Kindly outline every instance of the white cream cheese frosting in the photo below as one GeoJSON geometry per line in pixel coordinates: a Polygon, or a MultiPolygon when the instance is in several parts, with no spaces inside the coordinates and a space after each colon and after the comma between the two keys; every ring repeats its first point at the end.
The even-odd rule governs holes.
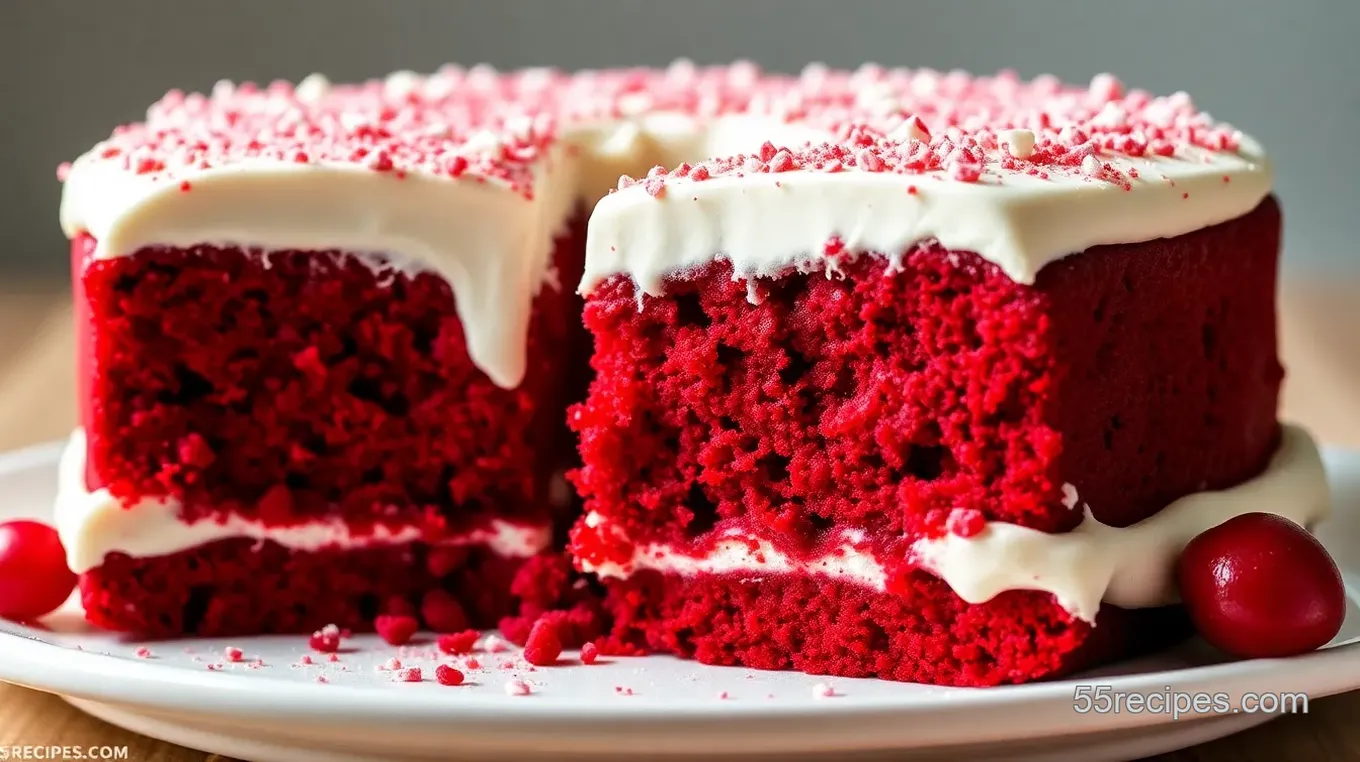
{"type": "Polygon", "coordinates": [[[533,297],[552,276],[553,239],[579,206],[593,204],[625,171],[649,175],[601,199],[590,217],[583,294],[613,275],[629,275],[644,294],[660,295],[664,278],[718,259],[730,260],[738,276],[770,276],[790,266],[816,265],[833,237],[850,252],[871,251],[895,258],[927,239],[981,255],[1019,283],[1031,283],[1046,263],[1092,246],[1179,235],[1248,213],[1270,192],[1270,163],[1255,141],[1197,110],[1183,93],[1161,99],[1098,76],[1088,88],[1066,87],[1051,79],[973,78],[963,74],[866,66],[852,73],[811,66],[799,78],[763,74],[748,63],[703,70],[681,61],[668,69],[578,73],[447,68],[427,78],[403,72],[364,86],[332,86],[321,77],[261,89],[222,83],[211,96],[172,94],[152,108],[145,123],[124,128],[66,168],[61,220],[68,237],[88,233],[97,240],[96,257],[122,257],[148,246],[232,245],[263,250],[332,249],[390,257],[412,268],[437,272],[451,284],[472,361],[503,388],[520,384],[533,297]],[[845,154],[830,160],[818,149],[831,146],[845,154]]]}
{"type": "Polygon", "coordinates": [[[1019,283],[1032,284],[1039,271],[1050,262],[1097,245],[1137,242],[1180,235],[1239,217],[1255,208],[1270,191],[1271,173],[1265,155],[1254,143],[1244,143],[1240,154],[1222,155],[1190,149],[1182,159],[1128,158],[1107,161],[1124,173],[1137,172],[1127,188],[1082,177],[985,176],[971,185],[940,176],[802,171],[721,176],[697,183],[679,177],[655,199],[639,184],[601,199],[590,219],[586,270],[581,289],[587,293],[612,274],[627,273],[647,295],[661,296],[665,277],[721,258],[730,261],[736,274],[749,277],[771,277],[792,266],[806,266],[820,260],[827,240],[839,237],[846,250],[899,256],[920,242],[933,239],[949,249],[978,253],[1019,283]]]}
{"type": "MultiPolygon", "coordinates": [[[[288,548],[304,551],[390,546],[429,540],[420,526],[385,526],[370,534],[356,535],[341,518],[315,519],[287,526],[271,526],[234,514],[217,521],[206,519],[186,524],[176,501],[165,498],[144,498],[127,506],[104,489],[88,490],[85,483],[86,437],[78,428],[70,438],[60,460],[54,523],[67,554],[68,567],[80,574],[101,565],[108,554],[118,552],[137,558],[167,555],[219,540],[242,538],[275,542],[288,548]]],[[[481,546],[502,557],[528,558],[550,546],[552,526],[518,524],[496,519],[465,533],[440,537],[431,543],[443,546],[481,546]]]]}
{"type": "MultiPolygon", "coordinates": [[[[1142,522],[1124,528],[1103,525],[1085,510],[1085,519],[1069,533],[1047,533],[1004,522],[988,522],[978,534],[965,538],[951,533],[914,543],[911,562],[943,579],[965,602],[983,603],[1008,590],[1036,590],[1051,593],[1058,604],[1076,618],[1093,623],[1102,601],[1125,608],[1142,608],[1176,603],[1175,561],[1191,538],[1236,516],[1256,512],[1277,514],[1311,529],[1330,512],[1330,493],[1317,447],[1305,430],[1286,424],[1277,453],[1260,475],[1229,489],[1187,495],[1142,522]]],[[[711,552],[697,558],[667,545],[641,544],[627,563],[587,564],[585,570],[603,577],[625,578],[644,568],[681,575],[736,573],[754,577],[778,573],[807,574],[848,581],[884,591],[889,565],[857,546],[856,537],[848,534],[842,546],[820,558],[794,559],[763,540],[737,533],[720,538],[711,552]]]]}

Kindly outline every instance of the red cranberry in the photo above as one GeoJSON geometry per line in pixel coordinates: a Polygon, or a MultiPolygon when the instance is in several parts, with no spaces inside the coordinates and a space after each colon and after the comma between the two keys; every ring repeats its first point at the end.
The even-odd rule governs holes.
{"type": "Polygon", "coordinates": [[[31,620],[49,613],[61,606],[70,595],[78,577],[67,568],[64,549],[55,530],[46,524],[26,519],[0,523],[0,618],[19,620],[31,620]]]}
{"type": "Polygon", "coordinates": [[[556,622],[545,618],[538,621],[533,627],[524,648],[524,659],[535,666],[550,666],[555,664],[563,649],[556,622]]]}
{"type": "Polygon", "coordinates": [[[1205,640],[1229,654],[1244,658],[1280,657],[1312,651],[1327,643],[1341,628],[1347,602],[1339,569],[1321,544],[1304,529],[1288,519],[1262,512],[1238,516],[1193,538],[1180,557],[1177,571],[1181,595],[1192,621],[1205,640]]]}

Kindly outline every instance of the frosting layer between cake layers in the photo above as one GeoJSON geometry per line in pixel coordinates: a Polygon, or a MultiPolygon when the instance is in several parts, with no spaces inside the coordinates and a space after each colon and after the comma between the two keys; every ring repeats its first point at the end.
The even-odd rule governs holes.
{"type": "MultiPolygon", "coordinates": [[[[604,577],[626,578],[644,568],[683,576],[714,574],[763,575],[781,573],[824,576],[885,590],[891,572],[902,569],[902,560],[942,578],[965,602],[982,603],[1007,590],[1037,590],[1053,594],[1058,604],[1075,617],[1093,623],[1102,601],[1126,608],[1152,607],[1176,602],[1175,561],[1191,538],[1236,516],[1254,512],[1274,513],[1311,528],[1330,513],[1330,494],[1318,449],[1305,430],[1286,424],[1278,450],[1261,475],[1229,489],[1187,495],[1142,522],[1124,528],[1103,525],[1085,508],[1085,519],[1069,533],[1048,533],[1005,522],[988,522],[978,534],[967,538],[952,534],[916,540],[907,559],[880,559],[862,545],[863,538],[852,531],[844,532],[841,547],[817,558],[793,558],[766,540],[740,532],[723,534],[702,556],[662,544],[637,544],[628,563],[583,564],[586,570],[604,577]]],[[[600,516],[587,516],[588,525],[601,526],[600,516]]]]}
{"type": "Polygon", "coordinates": [[[134,557],[154,557],[191,549],[214,541],[240,538],[275,542],[288,548],[302,551],[341,550],[422,542],[439,546],[482,546],[498,556],[526,559],[549,547],[552,537],[551,523],[522,524],[496,519],[457,533],[431,534],[427,528],[413,524],[386,523],[374,526],[372,533],[358,533],[340,518],[315,518],[288,525],[270,525],[234,514],[187,523],[181,517],[178,501],[163,497],[145,497],[128,506],[104,489],[89,490],[85,484],[86,436],[79,428],[73,433],[64,450],[59,466],[55,524],[67,553],[68,567],[81,574],[100,565],[108,554],[118,552],[134,557]]]}
{"type": "Polygon", "coordinates": [[[1093,246],[1174,236],[1240,216],[1254,208],[1271,189],[1270,164],[1257,142],[1200,112],[1184,94],[1158,99],[1102,75],[1087,88],[1066,87],[1047,77],[1024,83],[1010,73],[991,78],[867,67],[851,74],[812,66],[799,77],[763,75],[748,65],[700,70],[682,63],[664,71],[560,73],[447,69],[426,79],[402,72],[381,83],[335,88],[319,78],[261,89],[223,85],[210,97],[174,93],[151,110],[146,123],[124,128],[67,168],[61,218],[67,235],[91,234],[98,242],[95,257],[125,256],[147,246],[232,245],[263,250],[336,250],[384,256],[443,275],[451,285],[472,361],[502,387],[516,387],[524,376],[526,335],[534,295],[553,279],[549,259],[553,237],[581,205],[593,203],[620,172],[651,172],[601,199],[590,219],[583,293],[613,275],[630,275],[645,294],[660,295],[664,278],[719,258],[730,259],[738,276],[773,276],[790,267],[820,266],[843,251],[871,251],[895,258],[926,239],[981,255],[1019,283],[1031,283],[1046,263],[1093,246]]]}

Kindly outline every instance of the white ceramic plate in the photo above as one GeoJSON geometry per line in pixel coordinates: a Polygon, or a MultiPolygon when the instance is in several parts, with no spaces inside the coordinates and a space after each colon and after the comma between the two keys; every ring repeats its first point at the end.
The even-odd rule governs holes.
{"type": "MultiPolygon", "coordinates": [[[[1077,712],[1074,696],[1079,689],[1100,694],[1223,693],[1235,707],[1244,693],[1303,693],[1312,699],[1360,687],[1360,618],[1355,598],[1360,580],[1360,454],[1331,450],[1325,455],[1336,492],[1336,515],[1319,532],[1346,574],[1352,600],[1346,627],[1331,646],[1316,653],[1283,660],[1227,661],[1199,642],[1068,680],[993,689],[955,689],[702,666],[665,657],[603,659],[594,666],[581,666],[570,653],[567,666],[529,670],[515,652],[479,655],[483,669],[468,671],[469,685],[448,688],[433,682],[434,654],[428,643],[401,653],[371,637],[355,637],[340,662],[298,667],[307,639],[299,636],[138,642],[87,629],[72,606],[49,617],[50,632],[0,621],[0,679],[60,694],[82,709],[122,727],[172,742],[244,759],[280,761],[386,759],[571,759],[802,756],[982,759],[1100,760],[1137,758],[1211,740],[1279,716],[1266,713],[1172,714],[1146,711],[1117,713],[1077,712]],[[376,666],[394,656],[424,671],[422,684],[395,683],[376,666]],[[534,685],[530,696],[508,696],[503,685],[514,676],[534,685]],[[246,662],[229,663],[221,656],[228,645],[244,650],[246,662]],[[816,698],[812,686],[825,682],[835,687],[836,697],[816,698]],[[138,648],[150,648],[151,658],[136,657],[138,648]]],[[[57,446],[0,455],[0,518],[47,517],[53,494],[57,446]]]]}

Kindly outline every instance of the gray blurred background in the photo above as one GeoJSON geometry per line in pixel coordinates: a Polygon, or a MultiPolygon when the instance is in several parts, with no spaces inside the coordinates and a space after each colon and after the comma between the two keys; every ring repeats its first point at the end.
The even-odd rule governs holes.
{"type": "Polygon", "coordinates": [[[1276,159],[1277,189],[1286,207],[1286,263],[1290,271],[1360,269],[1352,232],[1360,209],[1360,73],[1354,50],[1360,43],[1360,0],[921,0],[917,2],[830,0],[179,0],[0,0],[0,227],[0,272],[61,274],[66,251],[56,219],[60,189],[53,170],[108,134],[114,124],[137,119],[166,89],[204,90],[223,77],[235,80],[298,79],[316,70],[337,81],[375,76],[397,69],[432,70],[443,62],[586,67],[665,63],[682,56],[703,64],[748,57],[768,69],[795,72],[811,60],[849,68],[864,62],[988,72],[1009,66],[1028,78],[1047,71],[1079,83],[1104,70],[1118,74],[1127,84],[1163,94],[1186,89],[1204,109],[1260,138],[1276,159]]]}

